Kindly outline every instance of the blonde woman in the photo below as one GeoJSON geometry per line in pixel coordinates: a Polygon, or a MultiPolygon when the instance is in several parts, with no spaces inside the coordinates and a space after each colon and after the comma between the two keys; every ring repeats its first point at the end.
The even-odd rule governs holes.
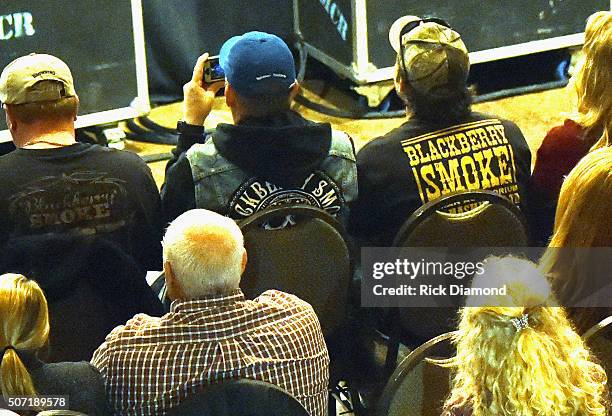
{"type": "Polygon", "coordinates": [[[107,414],[104,392],[104,386],[100,375],[88,362],[47,364],[39,360],[36,353],[46,346],[49,334],[49,318],[45,296],[36,282],[17,274],[5,274],[0,276],[0,371],[0,388],[4,401],[8,403],[8,398],[16,396],[61,395],[68,395],[70,409],[83,412],[91,416],[107,414]]]}
{"type": "Polygon", "coordinates": [[[473,285],[488,287],[501,284],[507,284],[507,295],[494,298],[468,297],[466,306],[460,312],[459,330],[455,338],[457,353],[451,365],[455,368],[452,391],[445,404],[444,416],[606,416],[606,375],[602,367],[594,362],[580,337],[572,328],[562,307],[550,306],[556,304],[547,281],[531,262],[514,258],[489,258],[485,264],[485,274],[475,277],[473,285]]]}
{"type": "Polygon", "coordinates": [[[592,149],[610,145],[612,134],[612,95],[609,90],[612,83],[612,72],[609,67],[612,60],[612,11],[600,11],[590,16],[586,25],[582,59],[579,64],[575,74],[570,81],[570,87],[576,95],[576,109],[574,115],[561,126],[555,127],[549,131],[537,153],[531,184],[534,196],[541,197],[542,212],[535,213],[540,218],[546,215],[549,220],[539,232],[541,239],[549,238],[554,212],[554,206],[564,178],[577,163],[584,156],[592,149]]]}
{"type": "Polygon", "coordinates": [[[555,217],[554,231],[549,247],[541,261],[542,270],[552,279],[554,289],[563,305],[579,305],[581,299],[590,298],[590,304],[600,307],[585,308],[572,308],[567,312],[581,334],[607,316],[612,315],[612,308],[603,306],[612,305],[612,301],[603,293],[604,299],[593,298],[595,292],[609,284],[610,264],[607,247],[612,247],[612,216],[609,211],[612,200],[612,147],[605,147],[593,151],[583,158],[567,177],[562,186],[555,217]]]}

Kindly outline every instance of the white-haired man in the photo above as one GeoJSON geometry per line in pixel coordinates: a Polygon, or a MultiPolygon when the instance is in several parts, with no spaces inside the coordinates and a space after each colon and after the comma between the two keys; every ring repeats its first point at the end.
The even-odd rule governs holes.
{"type": "Polygon", "coordinates": [[[111,332],[93,356],[92,362],[101,372],[105,379],[111,405],[117,415],[163,415],[186,397],[208,384],[228,379],[251,378],[278,385],[296,397],[312,415],[322,416],[326,413],[329,357],[318,320],[311,306],[294,296],[275,290],[267,291],[254,300],[246,300],[238,285],[247,260],[241,231],[233,220],[208,210],[196,209],[183,213],[170,224],[163,240],[164,269],[169,298],[173,300],[170,312],[161,318],[139,315],[111,332]]]}

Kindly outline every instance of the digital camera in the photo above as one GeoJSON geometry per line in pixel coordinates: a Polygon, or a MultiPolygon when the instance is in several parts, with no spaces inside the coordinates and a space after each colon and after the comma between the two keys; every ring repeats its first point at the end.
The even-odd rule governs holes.
{"type": "Polygon", "coordinates": [[[213,56],[208,58],[204,65],[203,72],[203,76],[204,82],[208,84],[224,80],[225,76],[224,72],[219,63],[219,56],[213,56]]]}

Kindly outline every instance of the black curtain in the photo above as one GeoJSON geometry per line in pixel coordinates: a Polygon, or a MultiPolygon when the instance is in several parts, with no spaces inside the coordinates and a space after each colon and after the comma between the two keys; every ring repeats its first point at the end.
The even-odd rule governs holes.
{"type": "Polygon", "coordinates": [[[212,55],[216,55],[224,41],[232,36],[253,30],[265,31],[280,36],[291,46],[293,35],[293,2],[289,0],[226,0],[215,2],[208,0],[143,0],[144,23],[148,71],[149,89],[153,104],[178,100],[182,97],[182,85],[189,80],[197,57],[207,51],[212,55]]]}

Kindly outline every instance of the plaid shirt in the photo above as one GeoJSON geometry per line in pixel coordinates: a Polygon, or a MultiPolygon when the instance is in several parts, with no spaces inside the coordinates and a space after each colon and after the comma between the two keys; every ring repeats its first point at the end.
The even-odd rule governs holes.
{"type": "Polygon", "coordinates": [[[329,357],[318,320],[310,305],[294,296],[275,290],[267,291],[253,301],[245,299],[239,288],[228,295],[213,295],[197,300],[173,302],[169,313],[160,318],[139,314],[122,326],[115,328],[93,355],[92,364],[100,370],[106,382],[107,396],[115,412],[124,415],[162,415],[182,401],[186,396],[211,383],[225,380],[245,378],[261,380],[281,387],[296,397],[313,416],[324,416],[327,412],[329,365],[329,357]]]}

